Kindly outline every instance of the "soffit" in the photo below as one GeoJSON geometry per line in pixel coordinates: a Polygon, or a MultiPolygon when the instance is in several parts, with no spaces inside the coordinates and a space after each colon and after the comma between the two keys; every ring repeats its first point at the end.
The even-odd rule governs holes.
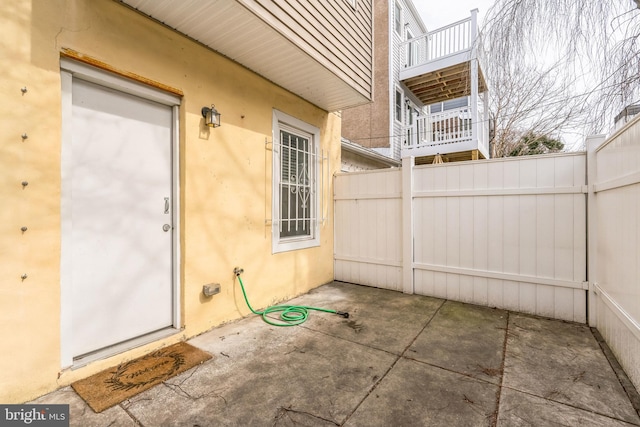
{"type": "Polygon", "coordinates": [[[368,99],[282,34],[236,1],[226,0],[119,0],[122,2],[161,23],[195,40],[327,111],[334,111],[368,102],[368,99]]]}

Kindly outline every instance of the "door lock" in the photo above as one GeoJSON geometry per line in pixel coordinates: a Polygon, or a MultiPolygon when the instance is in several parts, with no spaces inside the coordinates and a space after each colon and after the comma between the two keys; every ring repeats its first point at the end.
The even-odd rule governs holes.
{"type": "Polygon", "coordinates": [[[162,231],[168,232],[171,228],[172,227],[168,224],[164,224],[162,228],[164,230],[162,231]]]}

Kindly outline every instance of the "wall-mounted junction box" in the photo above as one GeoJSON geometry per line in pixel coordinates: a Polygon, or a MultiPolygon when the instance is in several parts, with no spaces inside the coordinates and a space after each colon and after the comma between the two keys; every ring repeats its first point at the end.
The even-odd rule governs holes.
{"type": "Polygon", "coordinates": [[[213,284],[204,285],[203,288],[203,293],[206,297],[210,297],[219,293],[220,293],[221,285],[217,283],[211,283],[213,284]]]}

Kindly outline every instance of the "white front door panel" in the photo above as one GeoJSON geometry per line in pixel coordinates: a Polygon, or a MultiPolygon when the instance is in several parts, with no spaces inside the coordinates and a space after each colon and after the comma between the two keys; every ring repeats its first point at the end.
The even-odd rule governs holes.
{"type": "Polygon", "coordinates": [[[74,78],[72,86],[71,213],[71,236],[62,236],[71,242],[65,246],[71,253],[72,311],[70,340],[74,358],[98,350],[171,326],[173,322],[172,241],[172,130],[173,116],[171,107],[74,78]]]}

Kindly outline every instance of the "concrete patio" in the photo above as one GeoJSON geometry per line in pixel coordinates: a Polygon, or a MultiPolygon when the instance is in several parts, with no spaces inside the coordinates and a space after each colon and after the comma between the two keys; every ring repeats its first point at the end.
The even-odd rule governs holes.
{"type": "Polygon", "coordinates": [[[337,426],[468,426],[495,425],[640,426],[637,392],[618,371],[617,363],[599,343],[598,335],[587,326],[438,299],[337,282],[333,282],[289,302],[350,312],[349,320],[332,314],[312,312],[308,321],[299,327],[276,328],[254,315],[212,330],[188,342],[213,354],[213,359],[101,413],[96,415],[69,386],[31,403],[69,403],[71,425],[78,426],[337,426]]]}

